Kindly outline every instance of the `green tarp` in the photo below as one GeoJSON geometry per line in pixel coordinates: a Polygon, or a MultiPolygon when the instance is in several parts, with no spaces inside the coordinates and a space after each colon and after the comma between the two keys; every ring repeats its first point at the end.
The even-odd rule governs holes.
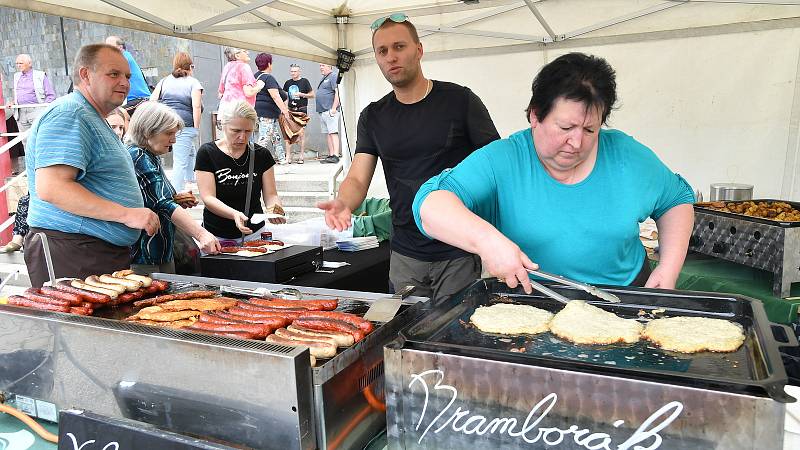
{"type": "MultiPolygon", "coordinates": [[[[710,292],[740,294],[762,301],[769,320],[776,323],[789,324],[798,321],[798,308],[800,304],[800,300],[787,300],[777,297],[772,294],[773,273],[707,256],[690,254],[687,258],[676,285],[676,289],[710,292]]],[[[791,296],[800,296],[800,283],[796,283],[791,290],[791,296]]],[[[656,262],[651,261],[651,265],[655,266],[656,262]]]]}
{"type": "Polygon", "coordinates": [[[376,236],[380,242],[389,239],[392,233],[392,225],[391,212],[388,199],[367,198],[353,213],[353,237],[376,236]]]}

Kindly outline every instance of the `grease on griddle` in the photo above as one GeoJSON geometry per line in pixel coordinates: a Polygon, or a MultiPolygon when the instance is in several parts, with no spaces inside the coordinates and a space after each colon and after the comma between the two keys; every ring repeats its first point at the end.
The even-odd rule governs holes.
{"type": "Polygon", "coordinates": [[[502,294],[493,294],[489,296],[489,305],[496,303],[515,303],[513,299],[510,297],[506,295],[502,294]]]}

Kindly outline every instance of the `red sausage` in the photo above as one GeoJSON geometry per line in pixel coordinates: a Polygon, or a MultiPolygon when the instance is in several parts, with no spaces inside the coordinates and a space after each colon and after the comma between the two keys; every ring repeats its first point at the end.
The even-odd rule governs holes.
{"type": "Polygon", "coordinates": [[[294,320],[300,316],[300,312],[290,311],[283,311],[275,310],[271,311],[262,309],[257,307],[248,307],[245,305],[240,305],[238,306],[232,307],[227,310],[228,313],[252,318],[263,317],[278,317],[290,320],[294,320]]]}
{"type": "Polygon", "coordinates": [[[93,313],[93,309],[89,308],[79,307],[74,306],[69,308],[69,312],[75,314],[87,316],[91,315],[93,313]]]}
{"type": "Polygon", "coordinates": [[[112,305],[117,305],[132,302],[141,298],[146,294],[146,288],[140,288],[139,290],[131,292],[127,292],[119,295],[118,298],[111,302],[112,305]]]}
{"type": "Polygon", "coordinates": [[[350,333],[356,342],[357,342],[365,338],[365,333],[357,327],[349,323],[338,320],[326,318],[310,317],[306,318],[302,317],[295,320],[292,325],[295,325],[313,330],[330,331],[338,331],[350,333]]]}
{"type": "Polygon", "coordinates": [[[150,284],[152,285],[146,288],[142,288],[144,289],[146,294],[152,294],[160,292],[160,287],[154,284],[150,284]]]}
{"type": "Polygon", "coordinates": [[[235,331],[252,333],[256,338],[263,339],[273,331],[273,328],[266,325],[258,324],[232,323],[224,324],[201,322],[195,322],[189,327],[209,331],[235,331]]]}
{"type": "Polygon", "coordinates": [[[246,323],[237,319],[232,319],[221,317],[207,313],[202,313],[199,317],[198,321],[212,323],[223,324],[227,324],[246,323]]]}
{"type": "Polygon", "coordinates": [[[169,283],[165,281],[161,280],[153,279],[151,284],[151,288],[152,286],[156,286],[158,290],[158,292],[165,291],[170,288],[169,287],[169,283]]]}
{"type": "Polygon", "coordinates": [[[249,310],[255,311],[266,312],[295,314],[299,314],[312,312],[304,308],[272,308],[253,304],[246,301],[241,301],[237,303],[236,307],[249,310]]]}
{"type": "Polygon", "coordinates": [[[60,306],[46,303],[42,303],[34,301],[24,297],[12,295],[8,297],[8,304],[17,306],[21,306],[38,309],[45,310],[61,312],[69,312],[69,306],[60,306]]]}
{"type": "Polygon", "coordinates": [[[66,300],[63,300],[40,294],[38,289],[32,288],[28,288],[21,296],[36,302],[50,304],[60,306],[70,306],[70,302],[66,300]]]}
{"type": "Polygon", "coordinates": [[[371,322],[352,314],[332,311],[314,311],[301,315],[301,317],[316,317],[333,319],[346,322],[356,326],[366,333],[370,333],[374,328],[371,322]]]}
{"type": "Polygon", "coordinates": [[[80,305],[84,300],[83,295],[75,293],[65,292],[53,287],[45,286],[39,289],[41,293],[50,297],[57,298],[63,300],[69,301],[71,305],[76,306],[80,305]]]}
{"type": "Polygon", "coordinates": [[[248,302],[261,306],[276,308],[304,308],[310,310],[325,310],[330,311],[335,310],[338,305],[338,301],[334,299],[332,300],[289,300],[274,298],[249,298],[248,302]]]}
{"type": "Polygon", "coordinates": [[[260,317],[249,317],[233,314],[223,311],[216,311],[210,315],[217,317],[231,320],[235,320],[247,323],[257,323],[269,325],[278,328],[286,326],[291,323],[292,320],[284,317],[266,316],[260,317]]]}
{"type": "Polygon", "coordinates": [[[55,288],[61,291],[73,293],[83,296],[85,300],[94,303],[107,303],[111,301],[111,297],[107,295],[95,292],[77,288],[71,286],[69,281],[63,281],[56,283],[55,288]]]}

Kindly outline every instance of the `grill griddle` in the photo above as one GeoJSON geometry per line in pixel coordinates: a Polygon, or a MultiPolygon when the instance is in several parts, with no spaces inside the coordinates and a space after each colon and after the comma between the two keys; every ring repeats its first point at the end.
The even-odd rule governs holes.
{"type": "MultiPolygon", "coordinates": [[[[322,371],[328,377],[337,372],[358,358],[360,354],[373,347],[373,342],[382,338],[384,323],[373,322],[375,329],[361,341],[347,348],[339,348],[336,355],[331,358],[316,358],[317,363],[313,368],[315,375],[322,371]]],[[[315,294],[304,294],[304,298],[323,299],[338,299],[338,305],[335,311],[348,313],[363,317],[371,306],[371,302],[365,299],[353,298],[337,295],[315,294]]],[[[121,320],[138,312],[141,308],[130,303],[104,307],[96,309],[92,316],[106,319],[121,320]]],[[[204,290],[219,291],[219,286],[214,284],[204,284],[176,282],[171,282],[170,289],[153,296],[165,295],[197,290],[204,290]]],[[[223,291],[220,295],[241,300],[245,300],[254,296],[241,295],[223,291]]],[[[193,331],[176,329],[175,330],[147,325],[139,325],[150,328],[155,331],[170,330],[182,333],[194,333],[193,331]]],[[[395,317],[401,316],[412,305],[402,304],[395,317]]],[[[249,342],[249,340],[233,339],[235,341],[249,342]]]]}
{"type": "MultiPolygon", "coordinates": [[[[800,227],[800,221],[779,221],[760,217],[750,216],[743,214],[722,211],[694,204],[694,209],[701,212],[728,217],[741,220],[760,223],[783,228],[793,228],[800,227]]],[[[786,203],[800,211],[800,202],[794,202],[785,200],[767,199],[752,199],[754,200],[732,201],[727,201],[721,200],[701,203],[721,202],[726,203],[742,203],[746,201],[757,203],[760,202],[781,202],[786,203]]]]}
{"type": "Polygon", "coordinates": [[[611,289],[623,302],[616,304],[593,300],[584,292],[557,285],[548,286],[570,299],[581,299],[624,318],[638,319],[644,324],[647,319],[639,316],[640,310],[648,313],[662,308],[666,311],[656,317],[693,316],[730,320],[742,325],[746,338],[744,343],[736,352],[728,353],[705,352],[690,354],[662,350],[647,340],[633,344],[595,345],[578,345],[562,339],[548,332],[535,335],[503,335],[480,332],[468,321],[477,307],[503,302],[529,305],[556,313],[562,309],[562,304],[547,297],[523,294],[520,289],[510,290],[506,285],[493,280],[481,280],[449,301],[435,308],[420,322],[403,330],[401,334],[406,346],[432,351],[441,351],[480,358],[564,369],[626,376],[640,379],[756,394],[766,394],[780,401],[794,401],[783,392],[787,378],[777,350],[778,346],[761,305],[745,297],[634,288],[611,289]]]}

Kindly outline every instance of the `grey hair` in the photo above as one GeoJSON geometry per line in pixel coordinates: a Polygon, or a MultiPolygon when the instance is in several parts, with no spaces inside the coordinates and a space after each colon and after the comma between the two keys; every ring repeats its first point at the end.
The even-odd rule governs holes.
{"type": "Polygon", "coordinates": [[[147,140],[156,135],[178,128],[178,131],[184,127],[182,119],[169,106],[153,101],[147,101],[141,103],[137,108],[130,121],[125,139],[126,144],[133,145],[142,148],[147,148],[147,140]]]}
{"type": "Polygon", "coordinates": [[[247,101],[242,100],[235,103],[226,104],[221,110],[220,108],[218,120],[223,126],[227,124],[231,121],[237,118],[244,118],[252,121],[255,127],[258,121],[258,117],[254,107],[250,105],[247,101]]]}
{"type": "Polygon", "coordinates": [[[118,47],[106,44],[91,44],[81,47],[79,50],[74,61],[72,71],[72,78],[73,82],[76,87],[81,84],[80,73],[80,69],[83,67],[88,67],[92,72],[96,71],[99,52],[105,49],[121,54],[122,54],[118,47]]]}
{"type": "Polygon", "coordinates": [[[29,63],[32,63],[32,59],[30,55],[28,54],[23,54],[25,53],[17,55],[17,58],[22,58],[29,63]]]}
{"type": "Polygon", "coordinates": [[[224,50],[224,54],[228,62],[237,60],[236,59],[236,54],[241,50],[235,47],[226,47],[224,50]]]}

